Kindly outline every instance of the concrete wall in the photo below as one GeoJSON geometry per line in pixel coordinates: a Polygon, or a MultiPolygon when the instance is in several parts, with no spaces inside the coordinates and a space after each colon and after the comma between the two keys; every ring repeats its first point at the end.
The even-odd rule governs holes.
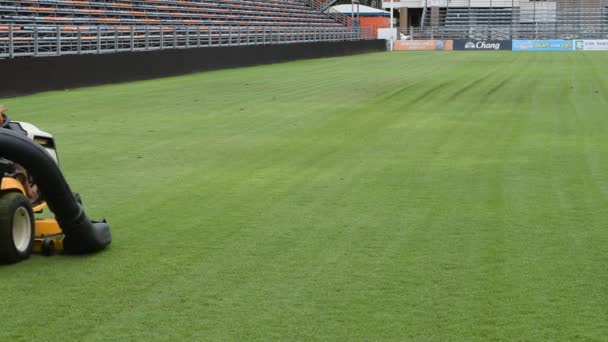
{"type": "Polygon", "coordinates": [[[384,40],[373,40],[369,41],[301,43],[289,44],[222,47],[170,50],[94,55],[77,55],[52,57],[22,58],[10,60],[0,60],[0,73],[2,80],[0,84],[0,97],[5,97],[29,94],[42,91],[57,90],[119,82],[123,82],[186,74],[200,71],[274,63],[302,59],[341,56],[380,51],[385,51],[386,45],[384,40]]]}

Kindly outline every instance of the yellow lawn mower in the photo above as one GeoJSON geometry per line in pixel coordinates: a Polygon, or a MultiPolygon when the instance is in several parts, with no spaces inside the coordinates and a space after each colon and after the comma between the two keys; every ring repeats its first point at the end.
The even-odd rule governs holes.
{"type": "Polygon", "coordinates": [[[56,149],[53,136],[28,123],[20,122],[11,122],[6,115],[0,113],[0,263],[14,263],[28,258],[32,252],[50,255],[60,251],[72,254],[94,253],[103,249],[111,243],[110,225],[104,220],[98,222],[89,220],[83,208],[79,196],[72,192],[58,166],[56,149]],[[54,214],[54,218],[43,217],[42,212],[48,208],[54,214]]]}

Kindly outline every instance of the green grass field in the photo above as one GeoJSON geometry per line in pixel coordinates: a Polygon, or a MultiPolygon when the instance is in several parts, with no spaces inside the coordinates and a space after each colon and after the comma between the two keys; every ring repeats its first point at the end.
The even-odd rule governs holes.
{"type": "Polygon", "coordinates": [[[608,53],[453,53],[384,53],[219,71],[180,77],[43,94],[2,100],[13,119],[32,122],[56,135],[63,170],[73,189],[81,193],[88,212],[93,218],[105,217],[111,222],[114,240],[110,250],[93,256],[34,257],[20,264],[0,267],[0,341],[39,340],[187,340],[470,341],[509,340],[543,341],[606,340],[608,331],[608,53]]]}

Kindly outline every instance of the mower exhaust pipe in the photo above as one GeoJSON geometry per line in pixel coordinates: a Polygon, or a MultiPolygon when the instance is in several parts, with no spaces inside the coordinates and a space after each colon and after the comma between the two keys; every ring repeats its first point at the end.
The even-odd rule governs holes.
{"type": "Polygon", "coordinates": [[[104,220],[100,222],[91,221],[86,214],[82,206],[76,199],[58,166],[46,150],[24,135],[17,133],[5,128],[0,128],[0,157],[22,165],[35,180],[37,185],[64,234],[64,250],[68,253],[78,254],[93,253],[101,250],[111,243],[111,236],[109,224],[104,220]]]}

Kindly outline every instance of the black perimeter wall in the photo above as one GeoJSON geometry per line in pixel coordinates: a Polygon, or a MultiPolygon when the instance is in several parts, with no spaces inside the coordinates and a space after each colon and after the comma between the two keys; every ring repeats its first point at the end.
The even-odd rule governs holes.
{"type": "Polygon", "coordinates": [[[372,40],[370,41],[301,43],[291,44],[199,48],[142,52],[131,52],[95,55],[77,55],[50,57],[22,58],[0,61],[0,97],[6,97],[29,94],[42,91],[67,89],[77,87],[156,78],[160,77],[178,75],[207,70],[275,63],[301,59],[342,56],[386,50],[385,40],[372,40]]]}

